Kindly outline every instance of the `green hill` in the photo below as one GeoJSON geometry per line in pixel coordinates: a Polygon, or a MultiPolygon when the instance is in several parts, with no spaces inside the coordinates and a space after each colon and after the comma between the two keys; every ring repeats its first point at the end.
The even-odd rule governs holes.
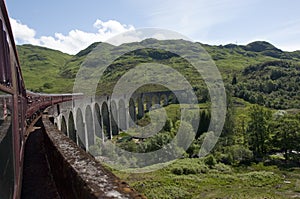
{"type": "MultiPolygon", "coordinates": [[[[113,49],[117,51],[123,51],[133,46],[138,50],[131,52],[125,54],[116,60],[107,68],[103,79],[99,80],[98,93],[110,93],[115,84],[122,75],[131,68],[135,67],[137,64],[153,62],[169,65],[178,71],[187,78],[197,93],[202,96],[205,91],[205,85],[203,81],[196,71],[190,66],[188,62],[177,55],[163,50],[156,50],[152,48],[143,49],[143,44],[146,42],[154,47],[162,44],[175,47],[180,53],[180,49],[188,49],[192,52],[202,53],[202,45],[215,62],[221,73],[227,87],[231,85],[234,91],[234,95],[251,102],[263,104],[270,107],[279,108],[299,108],[299,73],[300,51],[290,52],[285,52],[277,48],[268,42],[262,41],[253,42],[245,46],[232,44],[215,46],[197,43],[190,43],[180,40],[159,41],[154,39],[148,39],[141,42],[136,42],[122,45],[115,47],[109,44],[102,43],[95,43],[73,56],[49,49],[31,45],[26,45],[18,46],[19,55],[26,87],[30,90],[49,93],[55,93],[72,92],[73,87],[73,83],[80,66],[85,60],[89,53],[100,44],[101,48],[101,52],[110,57],[109,52],[113,49]],[[272,84],[277,85],[272,88],[272,84]]],[[[153,85],[151,90],[161,89],[153,85]]],[[[171,78],[170,81],[177,81],[171,78]]]]}
{"type": "Polygon", "coordinates": [[[66,63],[66,62],[72,58],[72,56],[58,51],[42,47],[30,45],[23,45],[21,46],[17,46],[18,53],[20,61],[21,67],[22,72],[25,83],[26,88],[33,91],[38,92],[54,93],[59,92],[69,92],[72,88],[72,84],[73,80],[67,79],[59,74],[62,68],[66,63]]]}
{"type": "Polygon", "coordinates": [[[242,98],[250,102],[255,103],[269,107],[280,109],[293,108],[299,108],[300,102],[300,64],[296,62],[282,60],[280,61],[269,61],[253,65],[247,66],[238,77],[232,83],[234,84],[235,96],[242,98]]]}

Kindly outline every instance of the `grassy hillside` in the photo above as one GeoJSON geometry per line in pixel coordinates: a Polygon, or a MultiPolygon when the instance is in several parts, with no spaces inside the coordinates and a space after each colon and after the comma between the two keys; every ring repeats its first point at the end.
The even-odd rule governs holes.
{"type": "Polygon", "coordinates": [[[265,166],[261,163],[243,167],[234,167],[219,163],[212,165],[207,164],[204,159],[192,158],[194,159],[179,159],[170,165],[162,169],[147,173],[129,173],[117,171],[113,171],[114,173],[127,182],[138,191],[144,194],[149,198],[171,199],[175,198],[182,199],[202,199],[225,198],[248,199],[258,199],[275,198],[279,199],[292,198],[299,198],[300,185],[299,174],[299,169],[281,170],[274,166],[265,166]]]}
{"type": "Polygon", "coordinates": [[[300,65],[298,62],[290,61],[270,61],[248,66],[242,70],[242,72],[236,76],[232,83],[234,84],[235,96],[239,97],[251,102],[251,103],[255,103],[278,109],[299,108],[300,102],[300,65]]]}
{"type": "MultiPolygon", "coordinates": [[[[192,156],[185,155],[181,158],[176,160],[170,164],[160,167],[165,163],[151,165],[149,168],[150,172],[142,173],[133,173],[121,171],[110,168],[109,169],[123,180],[127,182],[138,191],[144,194],[149,198],[159,198],[163,199],[172,198],[240,198],[244,199],[249,198],[255,198],[259,199],[268,198],[300,198],[299,159],[297,159],[296,164],[290,164],[290,162],[284,160],[283,154],[278,151],[270,151],[265,157],[258,160],[252,159],[253,154],[248,148],[248,138],[243,132],[248,126],[251,119],[249,114],[253,105],[238,98],[234,98],[234,125],[232,137],[223,134],[211,153],[207,156],[203,158],[196,158],[192,156]],[[233,139],[227,145],[227,138],[233,139]]],[[[168,132],[163,130],[150,138],[139,140],[125,133],[119,135],[114,137],[113,141],[118,146],[128,151],[137,151],[141,148],[150,148],[154,151],[159,144],[161,148],[165,143],[159,142],[161,137],[168,140],[168,132]],[[150,144],[155,145],[154,150],[150,144]]],[[[173,104],[163,108],[165,108],[169,118],[173,121],[173,128],[178,118],[178,111],[179,105],[173,104]]],[[[195,141],[186,152],[189,153],[194,149],[197,153],[199,149],[195,141]]],[[[123,160],[123,164],[136,164],[135,160],[127,159],[123,160]]],[[[138,121],[139,124],[145,122],[148,118],[146,113],[146,117],[138,121]]],[[[207,109],[207,104],[200,104],[201,109],[207,109]]],[[[273,129],[270,137],[273,137],[276,130],[273,129]]],[[[274,114],[279,111],[268,109],[274,114]]],[[[292,139],[298,140],[299,134],[292,139]]],[[[272,142],[268,142],[270,147],[272,142]]],[[[158,157],[153,157],[153,159],[158,159],[158,157]]],[[[172,129],[169,134],[172,134],[172,129]]]]}
{"type": "Polygon", "coordinates": [[[73,80],[68,79],[59,74],[62,68],[73,56],[58,51],[42,47],[30,45],[24,45],[20,46],[17,46],[19,58],[21,63],[21,68],[25,82],[25,85],[27,89],[38,92],[54,93],[61,92],[68,92],[72,90],[72,84],[73,80]]]}
{"type": "MultiPolygon", "coordinates": [[[[202,45],[215,62],[221,73],[227,87],[233,83],[235,95],[251,102],[264,104],[270,107],[279,108],[299,108],[299,87],[295,86],[299,80],[299,71],[300,51],[290,52],[285,52],[264,41],[256,41],[245,46],[230,44],[223,46],[212,46],[204,44],[202,45]],[[264,88],[272,84],[277,84],[276,88],[268,89],[264,88]],[[258,83],[261,83],[260,90],[257,90],[258,83]],[[274,75],[281,75],[275,79],[274,75]],[[284,85],[278,85],[280,81],[284,85]],[[268,67],[259,67],[264,65],[268,67]],[[277,98],[280,94],[281,98],[277,98]]],[[[86,59],[88,55],[99,43],[95,43],[73,56],[49,49],[30,45],[18,46],[18,49],[25,81],[26,87],[31,90],[49,93],[54,92],[72,92],[73,83],[77,73],[81,65],[86,59]]],[[[200,76],[188,62],[175,54],[166,51],[150,48],[146,49],[141,49],[127,53],[119,58],[106,69],[104,78],[99,80],[98,93],[111,93],[114,86],[118,79],[130,69],[141,63],[150,63],[152,62],[169,65],[185,76],[199,95],[203,95],[206,91],[204,83],[200,76]]],[[[161,44],[170,46],[185,54],[184,48],[191,52],[201,53],[200,43],[195,43],[191,44],[181,40],[161,41],[152,39],[148,39],[141,42],[126,44],[116,47],[109,44],[101,43],[101,52],[109,57],[112,49],[116,52],[128,49],[133,46],[137,49],[142,47],[143,42],[149,43],[155,47],[161,44]]],[[[179,83],[177,79],[170,77],[168,81],[173,81],[179,83]]],[[[154,86],[150,86],[152,90],[161,89],[154,86]]]]}

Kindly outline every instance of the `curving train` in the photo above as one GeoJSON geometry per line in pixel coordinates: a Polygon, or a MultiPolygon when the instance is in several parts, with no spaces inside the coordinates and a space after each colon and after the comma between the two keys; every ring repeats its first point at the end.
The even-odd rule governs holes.
{"type": "Polygon", "coordinates": [[[26,141],[26,132],[28,127],[32,122],[34,117],[48,107],[52,105],[66,101],[70,101],[74,96],[78,96],[78,94],[44,94],[26,91],[23,79],[19,60],[6,7],[4,0],[0,0],[1,11],[0,14],[0,199],[20,198],[22,182],[22,171],[24,155],[24,149],[26,141]]]}
{"type": "Polygon", "coordinates": [[[28,124],[32,122],[33,117],[41,111],[45,109],[50,106],[60,103],[77,99],[83,96],[79,93],[69,94],[53,94],[35,93],[27,90],[26,93],[27,105],[26,116],[27,122],[28,124]]]}

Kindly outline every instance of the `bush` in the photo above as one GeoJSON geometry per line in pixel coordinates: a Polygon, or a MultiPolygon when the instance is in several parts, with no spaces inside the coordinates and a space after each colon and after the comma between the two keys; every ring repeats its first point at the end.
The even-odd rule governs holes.
{"type": "Polygon", "coordinates": [[[209,169],[206,165],[202,164],[204,165],[193,165],[181,166],[173,168],[171,170],[172,173],[178,175],[185,175],[194,174],[207,173],[209,169]]]}
{"type": "Polygon", "coordinates": [[[207,173],[209,170],[208,166],[204,164],[202,160],[198,159],[194,159],[186,158],[187,159],[182,159],[176,160],[176,162],[170,166],[170,170],[173,174],[180,175],[198,174],[203,173],[207,173]]]}
{"type": "Polygon", "coordinates": [[[215,157],[211,154],[208,155],[208,156],[204,158],[204,160],[205,164],[211,167],[216,165],[217,163],[215,157]]]}
{"type": "Polygon", "coordinates": [[[230,162],[232,164],[246,164],[250,163],[253,158],[253,154],[252,151],[241,145],[232,145],[234,146],[230,146],[226,147],[225,152],[227,155],[228,153],[228,162],[230,162]]]}
{"type": "Polygon", "coordinates": [[[216,170],[223,173],[231,173],[232,171],[231,167],[222,163],[219,163],[215,165],[214,168],[216,170]]]}
{"type": "Polygon", "coordinates": [[[197,141],[194,140],[193,142],[189,147],[186,152],[187,152],[190,158],[197,157],[199,157],[198,154],[201,147],[202,146],[198,144],[197,141]]]}
{"type": "Polygon", "coordinates": [[[225,154],[221,153],[216,155],[216,159],[217,161],[227,165],[232,165],[234,163],[233,158],[231,154],[225,154]]]}
{"type": "Polygon", "coordinates": [[[45,89],[49,89],[53,88],[53,85],[51,83],[46,82],[46,84],[45,82],[43,86],[45,89]]]}
{"type": "Polygon", "coordinates": [[[165,126],[164,124],[163,130],[167,132],[171,132],[171,130],[173,126],[172,120],[168,118],[166,121],[165,126]]]}
{"type": "Polygon", "coordinates": [[[172,173],[178,175],[182,175],[183,173],[183,169],[180,167],[175,167],[177,168],[173,168],[171,171],[172,173]]]}
{"type": "Polygon", "coordinates": [[[238,174],[238,176],[241,180],[246,181],[248,182],[250,186],[260,187],[264,186],[277,184],[277,183],[281,181],[281,179],[278,175],[273,172],[265,171],[255,171],[251,172],[242,174],[238,174]]]}

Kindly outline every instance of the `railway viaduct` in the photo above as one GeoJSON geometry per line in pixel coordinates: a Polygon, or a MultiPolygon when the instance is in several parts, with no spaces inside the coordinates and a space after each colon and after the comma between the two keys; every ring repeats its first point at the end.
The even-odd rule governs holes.
{"type": "MultiPolygon", "coordinates": [[[[107,95],[99,97],[86,97],[83,99],[66,102],[53,106],[48,113],[54,117],[54,122],[60,131],[61,131],[71,139],[79,146],[88,152],[89,147],[95,144],[96,137],[100,138],[103,142],[108,139],[110,139],[114,136],[119,134],[120,131],[125,131],[134,125],[137,120],[143,117],[145,113],[151,110],[177,102],[176,96],[181,95],[186,95],[185,91],[181,90],[177,91],[169,91],[151,92],[135,94],[129,98],[123,94],[113,99],[107,95]]],[[[188,104],[188,98],[186,98],[187,102],[188,104]]]]}

